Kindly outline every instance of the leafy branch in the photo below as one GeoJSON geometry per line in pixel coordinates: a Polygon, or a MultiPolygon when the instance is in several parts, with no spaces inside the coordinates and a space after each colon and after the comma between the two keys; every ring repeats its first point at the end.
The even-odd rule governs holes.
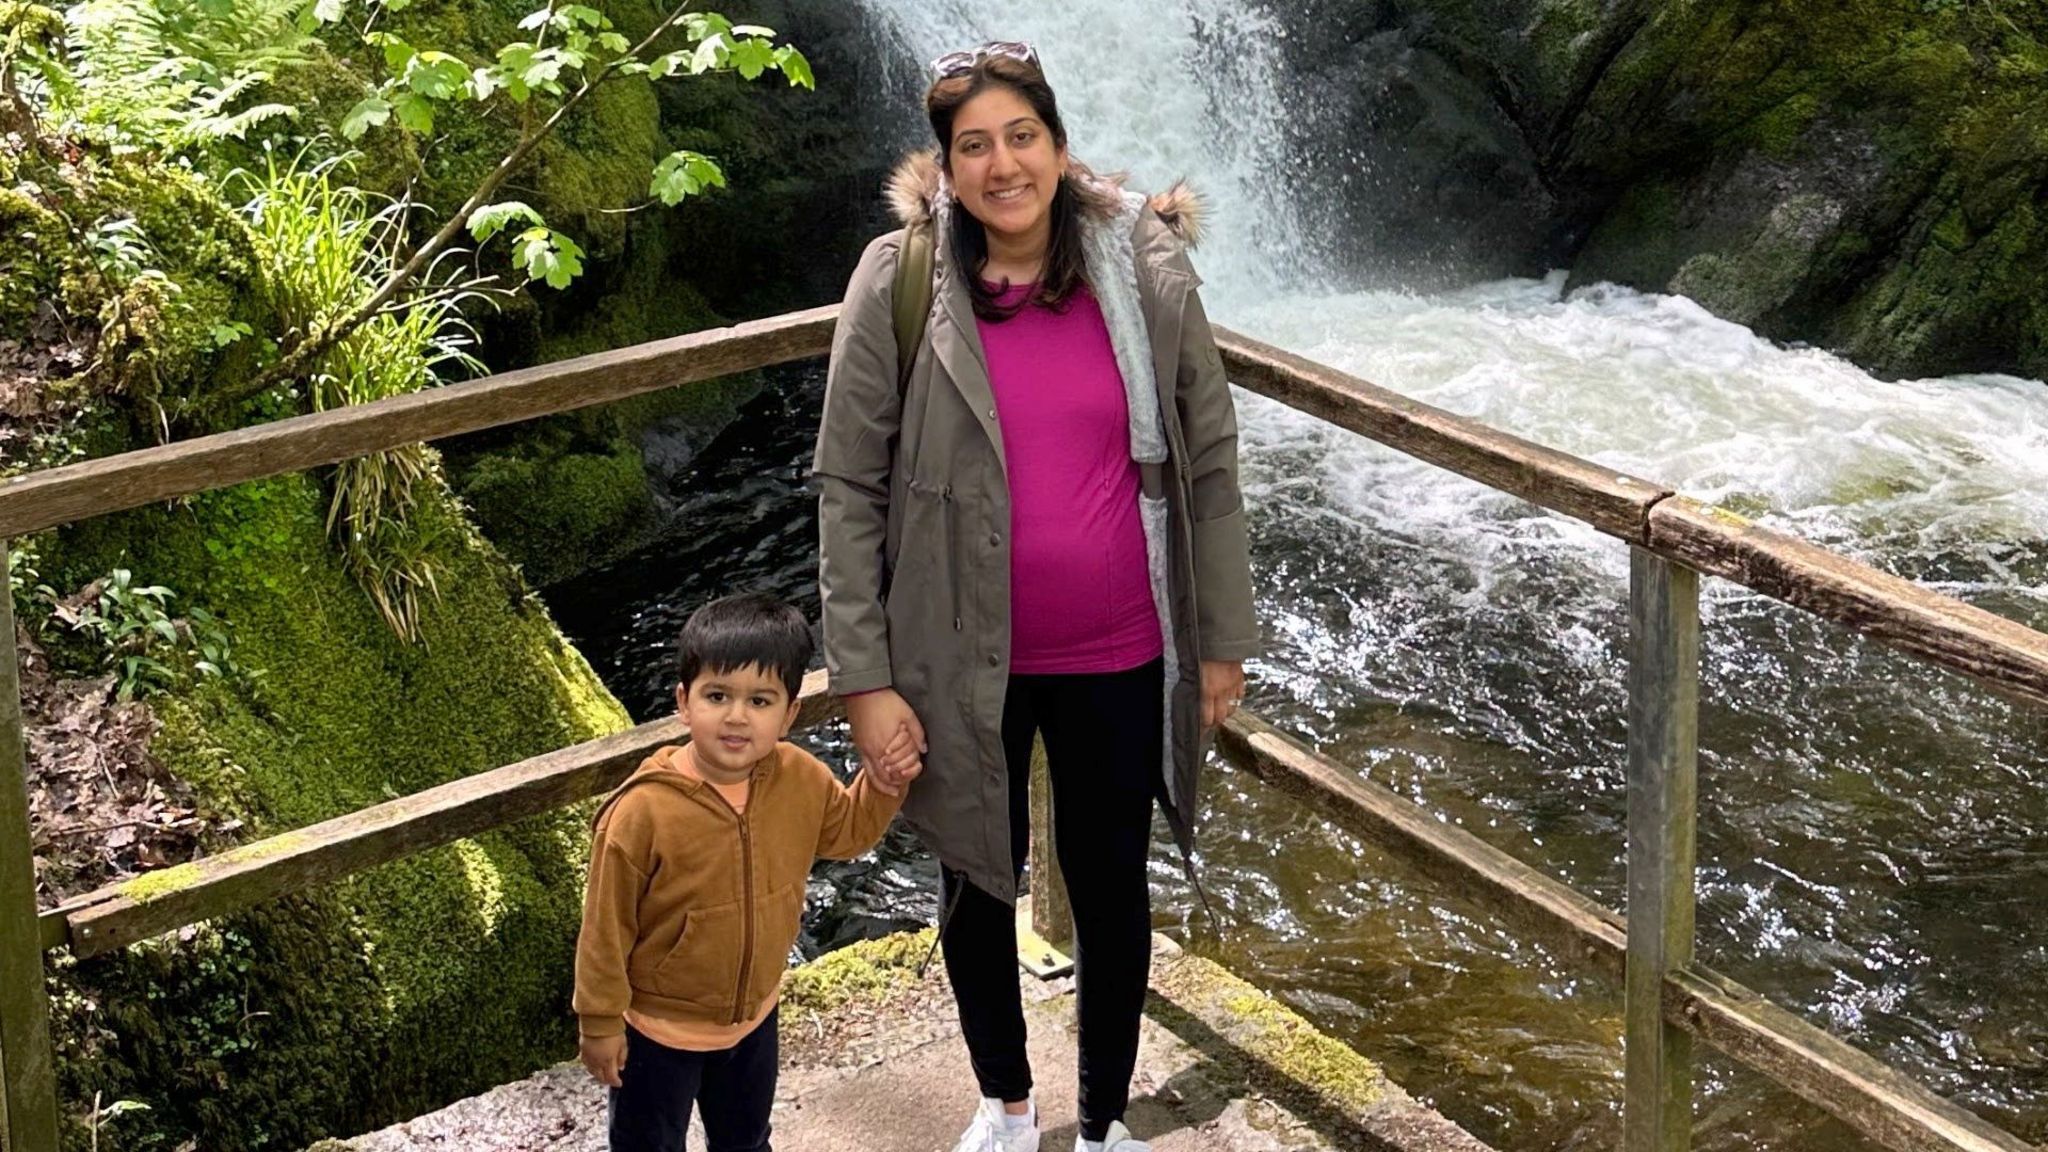
{"type": "MultiPolygon", "coordinates": [[[[581,273],[583,252],[571,237],[549,227],[536,211],[522,202],[492,203],[497,193],[568,116],[603,84],[632,75],[657,80],[732,71],[751,81],[771,70],[782,72],[792,86],[815,87],[809,63],[794,46],[774,44],[772,28],[734,24],[716,13],[673,10],[637,43],[630,43],[601,11],[583,4],[551,4],[526,15],[519,26],[533,36],[499,47],[494,63],[473,67],[452,54],[413,45],[396,34],[371,30],[365,39],[381,49],[391,76],[343,118],[343,134],[353,139],[388,125],[416,135],[431,134],[439,105],[478,104],[488,114],[508,101],[522,112],[520,137],[457,209],[368,295],[346,311],[314,321],[276,362],[243,385],[230,400],[251,398],[315,368],[327,351],[399,300],[467,230],[479,244],[519,223],[525,226],[510,238],[512,263],[528,279],[562,289],[581,273]],[[681,32],[686,47],[653,56],[655,45],[672,32],[681,32]]],[[[649,194],[668,206],[726,182],[723,173],[709,156],[678,150],[655,165],[649,194]]],[[[384,0],[388,8],[409,0],[384,0]]]]}

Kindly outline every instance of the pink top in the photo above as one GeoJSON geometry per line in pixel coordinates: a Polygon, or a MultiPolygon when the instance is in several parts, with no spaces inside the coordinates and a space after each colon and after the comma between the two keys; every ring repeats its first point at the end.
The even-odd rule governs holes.
{"type": "MultiPolygon", "coordinates": [[[[1084,287],[1070,297],[1062,313],[1032,305],[1005,322],[976,321],[986,356],[1005,451],[1011,507],[1011,671],[1028,675],[1128,671],[1162,655],[1163,638],[1150,587],[1145,539],[1139,509],[1140,473],[1131,457],[1127,398],[1107,327],[1095,297],[1084,287]]],[[[1036,286],[1013,287],[1002,301],[1012,303],[1036,286]]]]}

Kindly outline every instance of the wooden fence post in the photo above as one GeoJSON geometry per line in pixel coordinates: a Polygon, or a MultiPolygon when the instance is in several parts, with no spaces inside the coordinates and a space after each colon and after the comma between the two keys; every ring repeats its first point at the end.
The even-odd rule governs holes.
{"type": "MultiPolygon", "coordinates": [[[[41,1152],[57,1148],[57,1108],[33,860],[28,820],[25,748],[12,591],[0,599],[0,1148],[10,1152],[41,1152]]],[[[0,538],[0,569],[8,568],[9,542],[0,538]]]]}
{"type": "Polygon", "coordinates": [[[1690,1033],[1664,1022],[1661,997],[1666,974],[1691,962],[1694,942],[1698,635],[1698,573],[1639,548],[1631,547],[1627,794],[1628,816],[1624,1152],[1685,1152],[1690,1147],[1692,1080],[1690,1033]]]}
{"type": "Polygon", "coordinates": [[[1071,950],[1072,920],[1067,888],[1055,851],[1050,783],[1043,741],[1034,741],[1029,788],[1029,916],[1019,916],[1019,960],[1027,970],[1044,979],[1072,971],[1071,950]]]}

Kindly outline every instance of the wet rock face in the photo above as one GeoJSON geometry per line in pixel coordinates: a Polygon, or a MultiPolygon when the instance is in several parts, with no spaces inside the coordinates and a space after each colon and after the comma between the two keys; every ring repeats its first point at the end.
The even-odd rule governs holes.
{"type": "Polygon", "coordinates": [[[1270,5],[1286,29],[1299,127],[1291,141],[1328,243],[1360,271],[1414,287],[1570,265],[1574,285],[1605,279],[1648,290],[1680,292],[1769,336],[1833,347],[1879,373],[1900,375],[1989,370],[2048,375],[2048,223],[2038,208],[2048,177],[2048,16],[2036,11],[1941,2],[1786,5],[1753,0],[1677,5],[1615,0],[1322,0],[1309,6],[1270,5]]]}
{"type": "Polygon", "coordinates": [[[1537,153],[1516,118],[1499,65],[1462,48],[1451,52],[1440,22],[1396,4],[1331,0],[1281,15],[1292,67],[1289,149],[1296,176],[1315,192],[1307,198],[1306,221],[1338,268],[1420,289],[1505,275],[1541,273],[1552,262],[1559,205],[1541,180],[1537,153]]]}

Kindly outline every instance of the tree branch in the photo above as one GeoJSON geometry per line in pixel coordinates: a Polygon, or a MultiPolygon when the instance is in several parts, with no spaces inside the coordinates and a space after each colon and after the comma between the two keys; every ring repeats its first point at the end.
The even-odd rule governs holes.
{"type": "Polygon", "coordinates": [[[627,53],[605,63],[595,74],[591,75],[538,126],[526,132],[439,230],[349,313],[329,323],[316,323],[302,341],[272,366],[222,397],[225,403],[237,403],[259,395],[282,382],[304,374],[333,347],[382,312],[463,231],[474,212],[489,203],[499,189],[545,139],[596,87],[609,78],[622,62],[638,59],[662,36],[677,26],[685,14],[686,5],[680,5],[627,53]]]}

